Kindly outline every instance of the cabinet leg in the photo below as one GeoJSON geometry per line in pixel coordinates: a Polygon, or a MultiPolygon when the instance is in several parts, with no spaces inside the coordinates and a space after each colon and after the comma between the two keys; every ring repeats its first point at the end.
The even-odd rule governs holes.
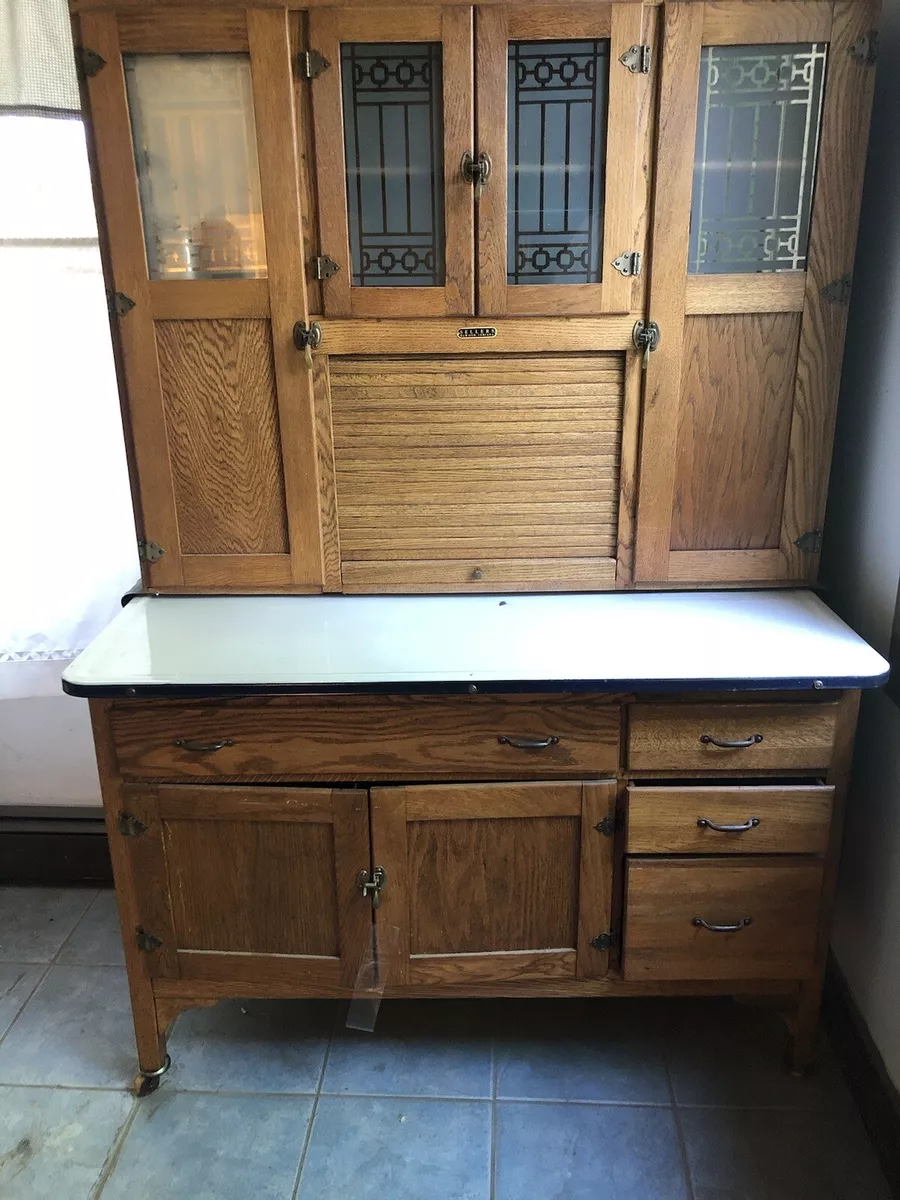
{"type": "Polygon", "coordinates": [[[822,986],[822,978],[818,977],[802,984],[796,1008],[791,1023],[791,1036],[788,1048],[787,1061],[791,1073],[796,1076],[802,1076],[810,1073],[816,1066],[822,986]]]}
{"type": "Polygon", "coordinates": [[[156,1004],[149,981],[141,978],[133,978],[131,990],[132,1010],[138,1056],[139,1070],[131,1087],[137,1097],[149,1095],[158,1088],[161,1078],[169,1068],[171,1061],[166,1049],[165,1033],[159,1030],[156,1004]]]}

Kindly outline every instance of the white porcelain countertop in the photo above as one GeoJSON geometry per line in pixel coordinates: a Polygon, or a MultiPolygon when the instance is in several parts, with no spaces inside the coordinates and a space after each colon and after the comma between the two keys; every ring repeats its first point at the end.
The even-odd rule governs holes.
{"type": "Polygon", "coordinates": [[[885,681],[889,664],[808,590],[726,592],[461,596],[140,596],[133,599],[63,674],[64,690],[81,696],[329,692],[561,690],[621,691],[870,687],[885,681]]]}

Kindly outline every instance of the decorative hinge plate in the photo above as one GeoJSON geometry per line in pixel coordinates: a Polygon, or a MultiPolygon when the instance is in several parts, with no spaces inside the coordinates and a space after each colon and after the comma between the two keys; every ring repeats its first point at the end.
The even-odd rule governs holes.
{"type": "Polygon", "coordinates": [[[859,37],[850,48],[850,54],[864,65],[874,65],[877,58],[877,43],[878,33],[877,29],[872,29],[859,37]]]}
{"type": "Polygon", "coordinates": [[[823,299],[830,303],[841,304],[848,304],[851,291],[852,277],[851,273],[846,274],[824,286],[820,293],[823,299]]]}
{"type": "Polygon", "coordinates": [[[615,935],[611,930],[600,934],[591,940],[591,946],[599,951],[607,951],[611,949],[615,946],[616,940],[615,935]]]}
{"type": "Polygon", "coordinates": [[[135,936],[136,945],[139,950],[150,953],[159,949],[162,945],[162,939],[151,933],[146,931],[142,927],[138,927],[135,936]]]}
{"type": "Polygon", "coordinates": [[[619,62],[633,73],[649,74],[651,68],[652,52],[650,45],[636,45],[632,46],[619,56],[619,62]]]}
{"type": "Polygon", "coordinates": [[[637,276],[641,275],[643,255],[639,252],[633,251],[625,251],[612,262],[612,266],[622,275],[627,277],[632,276],[637,276]]]}
{"type": "Polygon", "coordinates": [[[794,543],[802,553],[817,554],[821,552],[822,546],[822,530],[816,529],[804,533],[796,539],[794,543]]]}
{"type": "Polygon", "coordinates": [[[332,278],[340,269],[340,265],[327,255],[314,257],[314,273],[316,280],[322,281],[332,278]]]}
{"type": "Polygon", "coordinates": [[[88,48],[78,46],[74,51],[77,71],[84,78],[90,78],[96,75],[106,64],[106,60],[98,53],[88,48]]]}
{"type": "Polygon", "coordinates": [[[118,819],[117,823],[120,834],[127,837],[137,837],[146,832],[147,825],[137,817],[125,811],[120,811],[118,815],[118,819]]]}
{"type": "Polygon", "coordinates": [[[138,546],[138,554],[140,559],[149,563],[155,563],[163,556],[165,552],[164,548],[152,541],[145,539],[139,539],[137,544],[138,546]]]}
{"type": "Polygon", "coordinates": [[[605,836],[612,836],[615,832],[617,825],[616,815],[610,814],[600,820],[595,826],[595,830],[605,836]]]}
{"type": "Polygon", "coordinates": [[[380,902],[380,893],[385,888],[387,881],[387,874],[383,867],[377,865],[371,873],[364,870],[359,873],[357,879],[357,885],[364,898],[371,897],[372,907],[378,909],[380,902]]]}
{"type": "Polygon", "coordinates": [[[109,316],[112,318],[122,318],[135,307],[136,302],[124,293],[107,289],[106,292],[109,316]]]}
{"type": "Polygon", "coordinates": [[[299,70],[301,77],[307,80],[314,80],[331,66],[330,62],[319,52],[314,49],[309,49],[299,54],[299,70]]]}

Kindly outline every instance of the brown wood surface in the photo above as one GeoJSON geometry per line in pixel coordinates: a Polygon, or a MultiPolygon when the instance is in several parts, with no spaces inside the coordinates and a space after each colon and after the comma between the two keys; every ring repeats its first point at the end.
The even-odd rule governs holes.
{"type": "Polygon", "coordinates": [[[578,889],[577,972],[578,979],[592,979],[606,976],[609,967],[610,951],[598,949],[591,944],[598,935],[612,931],[612,919],[614,883],[615,842],[613,836],[601,832],[597,827],[599,821],[616,816],[617,781],[611,780],[583,783],[580,837],[580,855],[578,889]]]}
{"type": "MultiPolygon", "coordinates": [[[[74,13],[96,10],[112,9],[130,10],[136,7],[157,9],[164,13],[172,7],[183,7],[185,0],[69,0],[70,10],[74,13]]],[[[356,9],[396,10],[398,0],[344,0],[342,8],[356,9]]],[[[209,5],[217,9],[246,8],[246,0],[194,0],[201,9],[209,5]]],[[[300,0],[258,0],[254,7],[265,9],[294,9],[300,0]]],[[[315,9],[322,7],[333,7],[334,0],[302,0],[302,8],[315,9]]],[[[433,7],[434,0],[407,0],[408,6],[417,7],[433,7]]],[[[570,8],[572,0],[542,0],[542,7],[551,7],[558,3],[570,8]]],[[[484,3],[492,5],[496,3],[507,5],[520,4],[522,0],[484,0],[484,3]]],[[[621,0],[627,3],[645,3],[651,5],[660,5],[663,0],[621,0]]],[[[448,0],[451,5],[471,6],[473,0],[448,0]]]]}
{"type": "Polygon", "coordinates": [[[578,4],[552,5],[515,3],[506,8],[508,16],[508,37],[512,40],[522,40],[526,41],[558,39],[562,36],[576,39],[608,38],[610,34],[614,18],[615,5],[604,3],[590,5],[578,4]]]}
{"type": "Polygon", "coordinates": [[[534,817],[580,817],[582,809],[582,785],[578,782],[549,784],[538,782],[515,784],[503,783],[452,785],[434,784],[404,787],[407,821],[412,822],[475,820],[526,819],[534,817]]]}
{"type": "Polygon", "coordinates": [[[451,590],[455,592],[488,593],[498,590],[513,592],[526,591],[587,591],[612,589],[616,582],[616,564],[613,558],[571,558],[513,559],[480,560],[475,567],[464,560],[424,560],[360,561],[344,562],[342,569],[343,591],[350,593],[432,593],[451,590]]]}
{"type": "MultiPolygon", "coordinates": [[[[464,154],[474,148],[473,9],[448,7],[441,10],[444,145],[445,277],[442,314],[470,314],[475,312],[475,234],[474,187],[462,178],[460,166],[464,154]]],[[[399,40],[390,25],[392,38],[399,40]]],[[[400,289],[408,293],[418,289],[400,289]]]]}
{"type": "Polygon", "coordinates": [[[155,789],[158,811],[163,820],[264,820],[268,822],[295,822],[319,824],[331,824],[333,819],[335,793],[331,789],[286,787],[234,786],[220,786],[213,788],[185,785],[161,785],[155,789]]]}
{"type": "Polygon", "coordinates": [[[406,793],[403,787],[375,787],[370,790],[372,865],[381,867],[386,873],[386,885],[380,895],[380,904],[376,914],[375,927],[376,960],[380,982],[387,987],[404,987],[409,980],[410,906],[406,793]]]}
{"type": "Polygon", "coordinates": [[[481,7],[476,14],[475,47],[476,107],[476,132],[479,150],[488,153],[491,160],[491,176],[478,203],[477,239],[478,313],[487,316],[501,316],[507,312],[507,260],[508,152],[506,139],[507,113],[509,19],[511,10],[503,5],[481,7]]]}
{"type": "Polygon", "coordinates": [[[668,581],[670,585],[681,583],[731,584],[761,582],[769,584],[785,580],[787,562],[779,549],[758,549],[753,550],[696,550],[674,551],[669,556],[668,581]]]}
{"type": "Polygon", "coordinates": [[[323,567],[323,587],[326,592],[338,592],[342,590],[340,533],[337,502],[330,381],[327,355],[315,355],[313,378],[319,497],[318,510],[322,541],[323,567]]]}
{"type": "Polygon", "coordinates": [[[755,313],[802,312],[806,287],[806,271],[782,271],[755,274],[689,274],[686,285],[686,314],[692,316],[755,313]]]}
{"type": "Polygon", "coordinates": [[[632,786],[628,788],[627,849],[628,854],[823,854],[827,848],[834,791],[832,786],[776,785],[735,785],[731,786],[632,786]],[[701,818],[716,824],[743,824],[755,817],[760,824],[742,833],[725,833],[697,825],[701,818]]]}
{"type": "Polygon", "coordinates": [[[530,696],[270,698],[264,700],[189,704],[123,704],[113,707],[111,721],[120,768],[129,777],[219,782],[232,777],[303,779],[416,778],[482,775],[493,778],[569,777],[614,770],[618,762],[618,706],[593,702],[589,696],[530,696]],[[559,743],[540,750],[523,750],[498,742],[500,735],[528,738],[559,737],[559,743]],[[211,753],[193,752],[173,745],[178,738],[207,744],[230,738],[236,743],[211,753]]]}
{"type": "Polygon", "coordinates": [[[157,11],[150,5],[139,11],[124,11],[117,17],[120,43],[123,53],[195,53],[246,52],[249,48],[246,13],[240,8],[235,9],[194,6],[157,11]]]}
{"type": "Polygon", "coordinates": [[[183,558],[182,571],[185,586],[178,591],[203,588],[227,591],[250,589],[276,588],[298,592],[318,592],[319,587],[293,585],[290,559],[286,553],[274,554],[259,554],[249,553],[238,555],[230,553],[188,555],[183,558]]]}
{"type": "Polygon", "coordinates": [[[820,704],[687,704],[676,706],[652,704],[632,705],[629,712],[628,768],[660,771],[690,769],[718,772],[770,769],[799,769],[822,770],[830,764],[833,749],[838,711],[838,704],[825,702],[820,704]],[[709,735],[721,740],[744,739],[761,733],[763,741],[742,749],[722,749],[700,741],[701,736],[709,735]]]}
{"type": "Polygon", "coordinates": [[[230,279],[198,280],[154,280],[149,282],[149,293],[153,316],[155,321],[255,317],[268,318],[270,314],[268,279],[230,279]]]}
{"type": "Polygon", "coordinates": [[[567,317],[551,322],[541,318],[475,319],[463,317],[398,322],[381,318],[345,320],[322,317],[323,351],[333,355],[391,354],[458,355],[462,358],[487,352],[503,354],[581,352],[620,350],[633,351],[632,334],[634,319],[629,316],[567,317]],[[459,329],[486,327],[496,329],[496,336],[486,339],[459,336],[459,329]]]}
{"type": "Polygon", "coordinates": [[[800,328],[800,314],[773,313],[720,317],[690,317],[685,320],[671,547],[675,550],[769,549],[779,546],[790,424],[790,413],[800,328]]]}
{"type": "Polygon", "coordinates": [[[480,984],[538,983],[549,981],[574,981],[576,958],[575,951],[554,949],[522,952],[513,951],[477,954],[424,955],[411,958],[409,968],[409,982],[413,987],[434,985],[448,987],[465,988],[463,994],[470,995],[470,989],[480,984]]]}
{"type": "Polygon", "coordinates": [[[139,929],[160,939],[161,944],[157,950],[140,951],[147,973],[153,977],[178,977],[177,944],[169,886],[163,825],[154,788],[126,787],[121,790],[121,812],[136,818],[147,827],[139,837],[128,837],[122,834],[116,825],[113,836],[120,841],[129,860],[129,874],[136,893],[137,923],[123,933],[133,946],[139,929]]]}
{"type": "Polygon", "coordinates": [[[832,5],[825,0],[727,0],[707,0],[703,5],[703,45],[795,43],[828,41],[831,33],[832,5]]]}
{"type": "Polygon", "coordinates": [[[762,859],[720,860],[709,858],[701,861],[678,859],[630,860],[628,866],[623,968],[625,979],[803,979],[812,973],[823,866],[818,860],[786,857],[781,860],[762,859]],[[691,923],[696,916],[715,924],[733,924],[749,917],[753,923],[733,933],[712,932],[691,923]]]}

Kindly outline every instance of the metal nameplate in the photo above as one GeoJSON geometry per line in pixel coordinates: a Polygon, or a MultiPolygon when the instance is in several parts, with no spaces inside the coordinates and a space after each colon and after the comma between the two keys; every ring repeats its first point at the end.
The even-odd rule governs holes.
{"type": "Polygon", "coordinates": [[[484,326],[482,327],[464,327],[458,329],[457,334],[458,338],[493,338],[497,336],[497,327],[484,326]]]}

